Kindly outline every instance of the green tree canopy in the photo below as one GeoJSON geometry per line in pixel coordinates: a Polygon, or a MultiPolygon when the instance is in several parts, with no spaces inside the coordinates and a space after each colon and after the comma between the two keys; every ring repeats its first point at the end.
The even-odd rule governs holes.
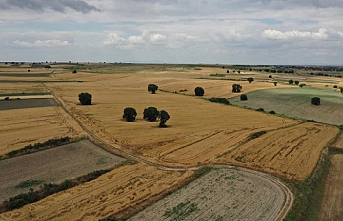
{"type": "Polygon", "coordinates": [[[241,92],[242,86],[239,84],[233,84],[232,87],[232,91],[233,93],[237,93],[241,92]]]}
{"type": "Polygon", "coordinates": [[[251,77],[250,77],[246,79],[248,80],[248,82],[250,83],[255,80],[251,77]]]}
{"type": "Polygon", "coordinates": [[[195,95],[196,96],[203,96],[204,94],[205,93],[203,88],[201,87],[197,87],[194,89],[195,95]]]}
{"type": "Polygon", "coordinates": [[[128,121],[128,122],[132,122],[135,121],[137,114],[137,113],[135,109],[131,107],[127,107],[124,109],[124,113],[122,117],[128,121]]]}
{"type": "Polygon", "coordinates": [[[159,117],[160,121],[159,127],[166,127],[168,126],[164,124],[170,119],[170,116],[167,111],[163,110],[162,109],[159,113],[159,117]]]}
{"type": "Polygon", "coordinates": [[[78,95],[80,103],[83,105],[91,105],[92,95],[86,92],[82,92],[84,93],[81,93],[78,95]]]}
{"type": "Polygon", "coordinates": [[[318,97],[314,97],[312,98],[311,99],[311,104],[316,105],[320,105],[320,98],[318,97]]]}
{"type": "Polygon", "coordinates": [[[154,84],[149,84],[148,87],[148,91],[152,93],[150,94],[156,94],[154,93],[158,90],[158,86],[154,84]]]}
{"type": "Polygon", "coordinates": [[[147,107],[149,108],[145,108],[143,114],[143,119],[147,120],[148,121],[153,122],[157,120],[155,119],[157,119],[159,115],[159,110],[158,112],[157,108],[153,107],[147,107]]]}

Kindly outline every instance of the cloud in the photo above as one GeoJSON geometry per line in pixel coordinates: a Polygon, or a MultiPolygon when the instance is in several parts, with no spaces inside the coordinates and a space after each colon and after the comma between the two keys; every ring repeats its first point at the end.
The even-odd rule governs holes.
{"type": "Polygon", "coordinates": [[[89,13],[92,11],[101,11],[96,7],[87,3],[86,1],[82,0],[27,0],[0,0],[0,10],[14,10],[18,8],[21,9],[27,9],[35,11],[43,12],[49,10],[51,10],[63,13],[68,9],[71,9],[78,12],[85,13],[89,13]]]}
{"type": "Polygon", "coordinates": [[[317,32],[303,32],[296,30],[289,31],[283,32],[276,30],[270,30],[272,29],[264,30],[264,31],[262,35],[263,37],[274,40],[283,40],[302,39],[309,39],[320,40],[327,39],[328,37],[327,33],[326,35],[327,30],[322,28],[317,32]]]}
{"type": "Polygon", "coordinates": [[[31,42],[15,40],[13,43],[14,44],[21,47],[31,48],[46,47],[58,47],[70,45],[71,44],[67,41],[52,39],[54,40],[47,40],[41,41],[43,40],[37,40],[32,43],[31,42]]]}
{"type": "Polygon", "coordinates": [[[127,38],[120,37],[117,33],[112,33],[108,34],[105,40],[103,41],[104,45],[114,45],[120,48],[131,48],[135,46],[133,45],[150,44],[162,44],[166,43],[167,39],[168,38],[164,35],[157,33],[151,34],[147,31],[143,31],[143,32],[140,36],[136,36],[132,35],[127,38]]]}

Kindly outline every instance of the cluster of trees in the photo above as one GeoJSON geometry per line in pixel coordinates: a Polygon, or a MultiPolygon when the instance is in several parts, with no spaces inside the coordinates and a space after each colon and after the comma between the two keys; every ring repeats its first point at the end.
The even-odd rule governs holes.
{"type": "Polygon", "coordinates": [[[293,84],[294,82],[295,85],[299,85],[299,81],[297,80],[293,81],[291,78],[289,81],[289,84],[293,84]]]}
{"type": "MultiPolygon", "coordinates": [[[[145,108],[143,112],[143,119],[144,119],[150,122],[154,122],[158,119],[160,120],[159,127],[167,127],[166,123],[170,118],[170,116],[167,111],[164,110],[158,111],[157,108],[153,107],[147,107],[149,108],[145,108]]],[[[125,121],[131,122],[135,121],[137,114],[136,110],[135,109],[131,107],[128,107],[124,109],[124,113],[122,117],[125,119],[127,120],[125,121]]]]}

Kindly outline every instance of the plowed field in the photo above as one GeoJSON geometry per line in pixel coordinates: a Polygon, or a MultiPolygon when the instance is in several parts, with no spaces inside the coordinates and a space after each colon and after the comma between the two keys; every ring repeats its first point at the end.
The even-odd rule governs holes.
{"type": "Polygon", "coordinates": [[[66,136],[73,137],[85,135],[81,127],[71,119],[71,117],[64,112],[58,105],[54,107],[48,107],[32,108],[9,110],[1,111],[0,118],[0,143],[2,144],[0,147],[0,155],[3,155],[13,150],[20,149],[27,145],[45,141],[49,139],[64,137],[66,136]]]}
{"type": "Polygon", "coordinates": [[[283,190],[273,182],[257,173],[232,169],[220,169],[214,170],[183,188],[168,196],[142,211],[129,220],[134,221],[169,220],[236,220],[276,220],[286,200],[283,190]]]}
{"type": "Polygon", "coordinates": [[[336,127],[315,123],[309,122],[290,127],[269,132],[239,147],[223,157],[218,159],[218,162],[224,163],[229,162],[234,164],[265,171],[289,179],[305,179],[313,170],[325,145],[338,133],[338,129],[336,127]]]}
{"type": "Polygon", "coordinates": [[[55,194],[37,202],[13,211],[0,214],[0,220],[8,221],[23,220],[35,220],[46,221],[51,220],[60,221],[93,220],[98,220],[121,212],[126,209],[134,208],[137,209],[140,205],[150,198],[162,193],[179,185],[191,176],[193,172],[160,171],[154,167],[148,166],[141,164],[129,165],[118,168],[102,176],[95,180],[59,193],[55,194]]]}

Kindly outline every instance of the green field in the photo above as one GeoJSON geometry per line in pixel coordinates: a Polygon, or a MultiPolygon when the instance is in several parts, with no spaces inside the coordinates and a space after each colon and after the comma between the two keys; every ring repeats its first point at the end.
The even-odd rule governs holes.
{"type": "Polygon", "coordinates": [[[247,93],[248,99],[247,101],[240,101],[240,95],[229,100],[234,105],[246,107],[254,109],[262,108],[267,112],[272,110],[279,114],[283,114],[287,116],[332,124],[339,125],[343,125],[343,119],[341,115],[343,112],[343,94],[332,88],[298,87],[300,88],[279,88],[256,91],[249,93],[247,93]],[[311,97],[319,97],[321,101],[321,105],[317,106],[311,105],[311,97]]]}

